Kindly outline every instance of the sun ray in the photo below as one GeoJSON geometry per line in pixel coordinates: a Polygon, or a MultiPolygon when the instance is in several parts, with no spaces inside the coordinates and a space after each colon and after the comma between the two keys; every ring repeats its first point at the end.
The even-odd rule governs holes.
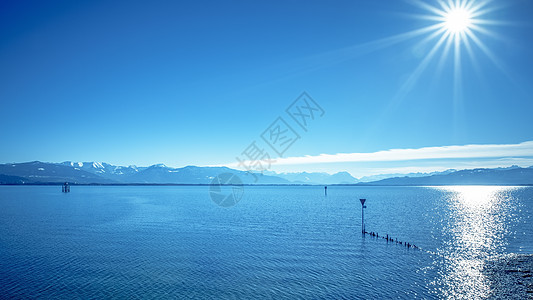
{"type": "Polygon", "coordinates": [[[416,68],[400,88],[393,99],[393,105],[395,105],[403,99],[411,89],[414,85],[420,76],[429,64],[433,57],[440,47],[446,40],[449,34],[446,33],[441,36],[439,40],[433,47],[416,68]]]}
{"type": "Polygon", "coordinates": [[[459,128],[462,121],[463,111],[463,96],[462,83],[461,48],[461,37],[464,32],[464,29],[457,31],[453,32],[454,55],[453,72],[453,99],[453,132],[455,136],[460,132],[459,128]]]}
{"type": "MultiPolygon", "coordinates": [[[[506,37],[493,31],[488,30],[480,26],[473,24],[470,29],[474,32],[475,31],[476,32],[492,38],[498,40],[502,42],[509,42],[509,39],[506,37]]],[[[469,38],[464,38],[467,39],[469,38]]]]}
{"type": "Polygon", "coordinates": [[[408,16],[411,18],[421,19],[422,20],[435,21],[440,22],[444,20],[444,17],[440,16],[427,15],[421,14],[409,14],[408,16]]]}
{"type": "Polygon", "coordinates": [[[485,7],[491,2],[492,2],[492,0],[488,0],[482,1],[484,0],[480,0],[478,1],[470,1],[471,5],[471,8],[472,12],[476,12],[485,7]]]}
{"type": "Polygon", "coordinates": [[[493,64],[509,78],[512,78],[506,67],[486,45],[475,35],[475,33],[470,30],[467,30],[466,33],[471,40],[475,43],[478,48],[480,48],[483,53],[491,60],[493,64]]]}
{"type": "Polygon", "coordinates": [[[440,28],[429,35],[417,43],[414,47],[415,48],[422,46],[428,43],[432,40],[436,38],[443,33],[446,29],[444,28],[440,28]]]}
{"type": "Polygon", "coordinates": [[[441,7],[443,12],[445,12],[451,9],[450,4],[445,2],[446,1],[440,0],[437,1],[441,7]]]}
{"type": "Polygon", "coordinates": [[[321,62],[320,66],[316,66],[313,70],[318,69],[349,60],[366,53],[370,53],[393,46],[434,31],[442,27],[438,24],[432,25],[399,34],[376,40],[365,43],[339,49],[315,55],[306,59],[307,60],[319,61],[321,62]]]}
{"type": "Polygon", "coordinates": [[[474,10],[473,6],[475,2],[473,1],[467,1],[464,8],[473,12],[474,10]]]}
{"type": "Polygon", "coordinates": [[[448,38],[447,38],[443,49],[438,60],[436,71],[434,72],[432,81],[429,89],[433,89],[436,84],[439,83],[443,72],[446,60],[448,58],[452,43],[452,39],[448,38]]]}
{"type": "Polygon", "coordinates": [[[473,66],[478,76],[479,78],[482,74],[476,57],[474,54],[470,41],[467,37],[465,32],[461,34],[463,39],[466,51],[473,66]]]}
{"type": "Polygon", "coordinates": [[[449,38],[448,38],[445,45],[442,53],[437,66],[437,72],[442,72],[446,58],[450,55],[449,54],[453,40],[449,38]]]}
{"type": "Polygon", "coordinates": [[[503,26],[514,26],[523,25],[521,24],[516,22],[508,21],[493,20],[483,19],[476,19],[471,23],[479,25],[484,25],[503,26]]]}
{"type": "Polygon", "coordinates": [[[462,83],[461,61],[460,34],[456,34],[454,37],[454,69],[453,94],[454,106],[456,107],[461,104],[462,94],[462,87],[461,83],[462,83]]]}
{"type": "Polygon", "coordinates": [[[421,62],[417,66],[414,71],[410,74],[407,80],[403,83],[399,89],[392,98],[379,117],[375,118],[373,124],[370,128],[374,128],[381,124],[382,124],[382,120],[386,118],[390,113],[396,109],[399,104],[403,101],[425,70],[443,43],[448,40],[449,34],[445,30],[442,35],[437,42],[431,49],[421,62]]]}
{"type": "Polygon", "coordinates": [[[415,5],[427,11],[435,14],[444,17],[445,13],[445,10],[442,10],[438,8],[420,0],[411,0],[410,2],[415,5]]]}
{"type": "Polygon", "coordinates": [[[508,7],[509,3],[503,4],[499,1],[498,5],[493,5],[485,7],[486,6],[480,6],[474,7],[476,8],[472,10],[472,13],[475,18],[478,18],[482,16],[487,15],[495,11],[498,11],[508,7]]]}

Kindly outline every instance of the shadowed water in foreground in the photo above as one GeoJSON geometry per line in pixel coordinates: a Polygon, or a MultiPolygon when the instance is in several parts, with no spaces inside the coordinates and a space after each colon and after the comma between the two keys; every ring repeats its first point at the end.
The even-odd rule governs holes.
{"type": "Polygon", "coordinates": [[[533,253],[533,224],[530,216],[533,211],[533,187],[330,187],[326,197],[322,187],[245,187],[243,197],[237,205],[227,208],[218,206],[210,200],[207,187],[87,187],[73,186],[68,194],[61,193],[60,187],[1,186],[0,191],[0,294],[9,297],[98,298],[102,297],[165,298],[244,298],[267,297],[338,298],[456,298],[491,298],[500,287],[488,267],[512,253],[533,253]],[[410,249],[384,240],[361,235],[361,205],[358,198],[367,198],[365,214],[366,229],[416,244],[421,250],[410,249]]]}

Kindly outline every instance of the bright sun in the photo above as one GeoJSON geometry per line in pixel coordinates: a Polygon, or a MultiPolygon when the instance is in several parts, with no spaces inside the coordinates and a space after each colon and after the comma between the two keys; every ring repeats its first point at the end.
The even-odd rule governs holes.
{"type": "Polygon", "coordinates": [[[472,17],[471,13],[467,10],[463,8],[454,8],[445,13],[444,19],[444,25],[447,30],[451,33],[457,34],[458,33],[462,33],[466,31],[471,26],[472,22],[472,17]]]}
{"type": "Polygon", "coordinates": [[[397,42],[415,38],[419,39],[412,49],[417,54],[426,52],[416,67],[406,80],[397,94],[397,99],[403,99],[421,77],[423,72],[430,66],[435,66],[434,73],[440,75],[448,65],[452,71],[454,112],[458,115],[463,109],[462,72],[464,59],[469,59],[474,67],[479,71],[479,62],[477,57],[481,52],[499,69],[505,74],[509,73],[506,69],[504,63],[499,60],[497,56],[483,41],[484,37],[500,39],[499,35],[492,30],[491,26],[506,24],[505,20],[494,20],[489,18],[494,12],[502,8],[494,5],[494,0],[410,0],[406,1],[424,11],[413,15],[415,19],[429,21],[426,26],[381,40],[380,42],[393,44],[397,42]],[[431,62],[440,55],[435,64],[431,62]]]}

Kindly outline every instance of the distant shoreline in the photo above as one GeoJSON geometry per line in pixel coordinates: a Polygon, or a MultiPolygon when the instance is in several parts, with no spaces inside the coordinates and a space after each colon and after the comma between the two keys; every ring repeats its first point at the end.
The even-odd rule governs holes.
{"type": "MultiPolygon", "coordinates": [[[[421,187],[444,186],[519,186],[533,186],[533,184],[495,184],[491,183],[483,184],[484,183],[476,184],[437,184],[419,185],[415,184],[411,185],[405,184],[401,185],[389,184],[356,183],[357,184],[303,184],[294,183],[290,184],[216,184],[222,186],[309,186],[313,187],[334,186],[346,186],[369,187],[421,187]]],[[[211,183],[200,183],[196,184],[188,183],[75,183],[69,182],[69,185],[74,186],[211,186],[211,183]]],[[[53,182],[49,183],[0,183],[0,186],[60,186],[64,184],[64,182],[53,182]]]]}

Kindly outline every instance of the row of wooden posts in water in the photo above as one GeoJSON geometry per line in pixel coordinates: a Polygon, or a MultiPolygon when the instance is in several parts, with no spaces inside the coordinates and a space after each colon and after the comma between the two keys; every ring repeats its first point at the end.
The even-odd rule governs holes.
{"type": "MultiPolygon", "coordinates": [[[[360,200],[362,207],[362,234],[367,235],[378,238],[380,237],[378,233],[376,232],[368,232],[366,231],[366,227],[364,221],[364,210],[366,207],[365,203],[367,199],[360,199],[360,200]]],[[[419,249],[419,247],[413,244],[412,243],[399,241],[397,238],[393,238],[386,234],[385,236],[381,236],[381,238],[387,240],[385,241],[390,242],[405,246],[405,247],[410,248],[419,249]]],[[[325,186],[324,189],[325,194],[327,197],[327,186],[325,186]]]]}
{"type": "MultiPolygon", "coordinates": [[[[360,199],[360,200],[362,207],[362,231],[363,235],[367,235],[367,234],[373,237],[380,238],[379,233],[375,232],[368,232],[366,231],[366,227],[364,221],[364,210],[366,207],[365,203],[367,199],[360,199]]],[[[387,233],[386,236],[381,236],[381,238],[386,240],[388,242],[395,242],[396,244],[403,245],[408,248],[420,249],[415,245],[408,242],[404,242],[400,241],[396,238],[397,239],[390,237],[387,233]]]]}
{"type": "MultiPolygon", "coordinates": [[[[415,245],[408,242],[403,242],[398,240],[397,238],[395,239],[391,237],[390,238],[388,234],[385,236],[381,236],[381,238],[386,240],[388,242],[397,243],[395,244],[403,245],[408,248],[420,249],[419,248],[419,247],[415,245]]],[[[380,238],[379,234],[376,232],[377,233],[372,232],[368,232],[364,231],[363,234],[367,234],[373,237],[380,238]]]]}

